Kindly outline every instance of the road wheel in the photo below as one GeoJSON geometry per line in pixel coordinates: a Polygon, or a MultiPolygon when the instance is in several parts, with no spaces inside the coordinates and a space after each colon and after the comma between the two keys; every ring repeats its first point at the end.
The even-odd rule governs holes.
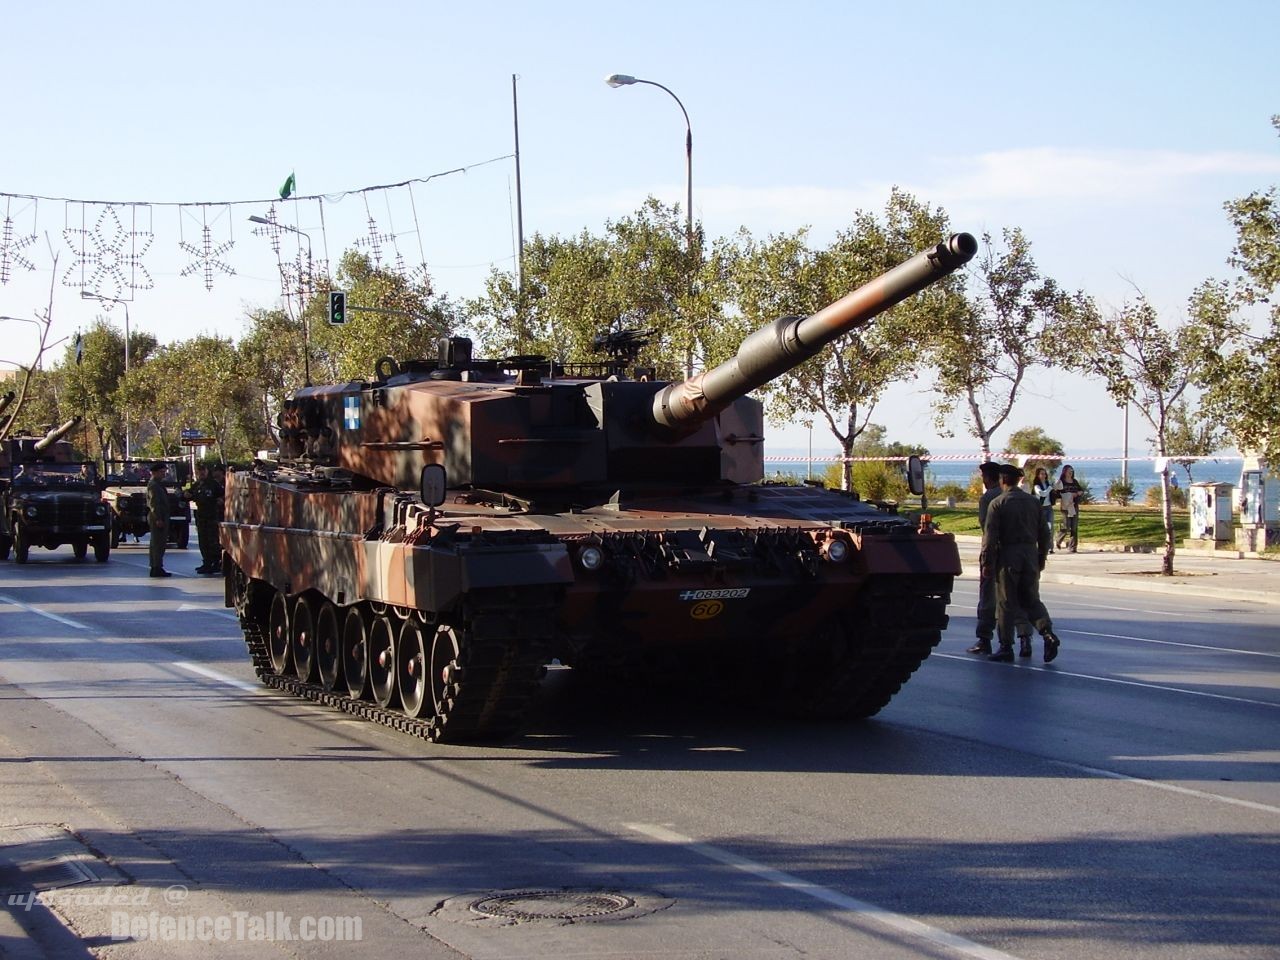
{"type": "Polygon", "coordinates": [[[72,542],[73,556],[78,561],[84,561],[87,555],[88,547],[88,541],[84,538],[78,538],[72,542]]]}
{"type": "Polygon", "coordinates": [[[315,619],[315,659],[320,682],[326,691],[332,691],[340,684],[342,663],[341,638],[337,610],[334,604],[326,600],[322,602],[319,612],[315,619]]]}
{"type": "Polygon", "coordinates": [[[401,624],[396,651],[397,679],[403,711],[410,717],[420,717],[423,713],[434,709],[434,702],[429,693],[431,683],[426,675],[428,660],[425,638],[416,620],[410,619],[401,624]]]}
{"type": "Polygon", "coordinates": [[[13,525],[14,558],[16,563],[23,564],[27,563],[30,546],[23,524],[19,522],[13,525]]]}
{"type": "Polygon", "coordinates": [[[95,561],[99,563],[107,562],[112,546],[108,532],[104,531],[95,537],[93,546],[94,548],[95,561]]]}
{"type": "Polygon", "coordinates": [[[385,615],[375,618],[369,632],[369,665],[370,683],[375,701],[384,708],[390,708],[396,696],[396,668],[394,634],[391,623],[385,615]]]}
{"type": "Polygon", "coordinates": [[[369,659],[368,632],[364,615],[359,606],[351,606],[343,620],[341,649],[342,671],[349,695],[356,699],[367,698],[369,693],[369,659]]]}
{"type": "Polygon", "coordinates": [[[433,635],[428,670],[434,713],[440,717],[446,716],[448,709],[448,701],[454,692],[455,684],[461,682],[463,672],[458,662],[461,652],[461,647],[457,633],[452,626],[441,624],[433,635]]]}
{"type": "Polygon", "coordinates": [[[290,652],[297,678],[305,682],[311,682],[315,662],[314,629],[314,620],[310,606],[306,599],[300,596],[294,603],[289,625],[290,645],[290,652]]]}
{"type": "Polygon", "coordinates": [[[272,598],[268,620],[268,646],[273,672],[278,675],[285,675],[289,667],[290,638],[288,604],[285,595],[278,590],[272,598]]]}

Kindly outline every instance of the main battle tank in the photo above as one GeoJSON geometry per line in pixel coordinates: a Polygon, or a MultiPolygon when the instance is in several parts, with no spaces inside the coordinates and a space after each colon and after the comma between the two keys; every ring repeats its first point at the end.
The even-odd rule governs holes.
{"type": "Polygon", "coordinates": [[[379,361],[376,379],[300,389],[281,411],[279,456],[228,475],[222,536],[226,602],[239,616],[255,669],[265,683],[437,741],[501,739],[519,732],[527,706],[552,660],[584,673],[671,678],[738,687],[772,708],[822,718],[868,717],[883,707],[939,641],[959,560],[954,540],[835,490],[763,483],[763,414],[749,392],[814,355],[829,343],[966,263],[977,250],[972,235],[957,234],[807,318],[785,317],[748,336],[732,360],[681,383],[656,382],[643,371],[626,377],[627,336],[608,339],[616,361],[594,371],[548,363],[540,357],[475,360],[465,337],[442,340],[438,360],[379,361]]]}

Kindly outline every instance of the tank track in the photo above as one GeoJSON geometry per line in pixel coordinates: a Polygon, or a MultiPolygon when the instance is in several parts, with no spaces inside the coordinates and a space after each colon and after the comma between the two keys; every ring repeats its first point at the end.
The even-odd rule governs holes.
{"type": "Polygon", "coordinates": [[[504,740],[520,732],[526,710],[535,695],[546,669],[555,606],[548,591],[494,591],[483,597],[473,597],[470,637],[458,660],[464,668],[461,679],[448,685],[444,696],[445,712],[417,719],[390,708],[290,676],[275,674],[271,662],[266,628],[256,620],[239,615],[246,644],[257,677],[266,686],[429,741],[467,742],[504,740]]]}
{"type": "Polygon", "coordinates": [[[924,576],[872,576],[862,590],[856,608],[841,619],[845,647],[839,657],[799,655],[800,673],[794,677],[788,697],[790,707],[800,715],[816,719],[863,718],[873,716],[889,702],[939,642],[949,619],[945,611],[950,598],[950,577],[924,576]]]}

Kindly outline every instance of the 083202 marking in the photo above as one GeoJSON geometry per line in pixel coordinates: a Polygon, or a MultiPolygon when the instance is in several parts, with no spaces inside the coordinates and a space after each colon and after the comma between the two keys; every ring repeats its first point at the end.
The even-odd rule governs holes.
{"type": "Polygon", "coordinates": [[[740,599],[745,598],[751,593],[751,588],[726,588],[720,589],[686,590],[679,593],[679,599],[686,601],[724,600],[729,599],[740,599]]]}

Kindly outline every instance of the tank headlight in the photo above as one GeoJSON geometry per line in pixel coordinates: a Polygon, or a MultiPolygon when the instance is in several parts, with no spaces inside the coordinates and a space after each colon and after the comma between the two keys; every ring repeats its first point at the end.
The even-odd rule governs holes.
{"type": "Polygon", "coordinates": [[[99,516],[105,516],[107,512],[107,508],[105,504],[101,504],[101,503],[96,506],[96,514],[99,516]]]}
{"type": "Polygon", "coordinates": [[[598,571],[604,565],[604,555],[602,550],[598,546],[590,545],[581,549],[578,555],[579,562],[584,569],[590,572],[598,571]]]}
{"type": "Polygon", "coordinates": [[[35,518],[38,512],[36,507],[33,505],[28,505],[25,509],[25,515],[29,518],[35,518]]]}
{"type": "Polygon", "coordinates": [[[826,549],[826,556],[829,561],[833,563],[842,563],[848,558],[849,550],[848,544],[843,539],[835,539],[828,542],[826,549]]]}

